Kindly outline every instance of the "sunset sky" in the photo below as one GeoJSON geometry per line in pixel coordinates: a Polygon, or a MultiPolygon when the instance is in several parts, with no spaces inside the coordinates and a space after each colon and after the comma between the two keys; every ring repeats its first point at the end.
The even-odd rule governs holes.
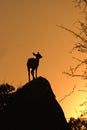
{"type": "Polygon", "coordinates": [[[82,80],[79,78],[72,78],[65,75],[61,72],[68,70],[70,66],[74,65],[75,64],[72,58],[73,55],[70,52],[77,39],[71,34],[62,29],[57,27],[56,25],[63,25],[69,28],[74,30],[76,25],[75,23],[76,23],[80,16],[79,15],[79,10],[75,7],[75,3],[72,2],[72,0],[0,0],[0,83],[8,83],[14,85],[16,88],[28,82],[27,68],[26,64],[27,60],[29,57],[33,57],[32,52],[33,52],[37,53],[38,51],[42,54],[43,58],[40,61],[40,65],[38,69],[38,76],[42,76],[48,79],[50,83],[58,101],[60,100],[66,95],[70,93],[75,85],[76,85],[76,87],[75,91],[72,95],[61,102],[60,103],[64,111],[66,118],[70,117],[71,116],[75,116],[73,117],[79,116],[80,112],[79,111],[84,108],[79,107],[80,104],[84,101],[86,97],[86,93],[80,92],[77,90],[82,89],[83,89],[86,84],[86,81],[82,80]]]}

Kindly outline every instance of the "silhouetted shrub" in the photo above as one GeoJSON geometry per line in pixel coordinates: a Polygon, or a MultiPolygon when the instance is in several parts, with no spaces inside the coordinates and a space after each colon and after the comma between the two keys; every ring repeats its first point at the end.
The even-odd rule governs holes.
{"type": "Polygon", "coordinates": [[[70,128],[72,129],[70,130],[87,130],[87,119],[85,118],[80,118],[74,119],[76,118],[71,117],[68,123],[70,128]]]}
{"type": "Polygon", "coordinates": [[[5,110],[8,99],[15,89],[13,86],[6,83],[7,84],[1,84],[0,87],[0,112],[3,112],[5,110]]]}

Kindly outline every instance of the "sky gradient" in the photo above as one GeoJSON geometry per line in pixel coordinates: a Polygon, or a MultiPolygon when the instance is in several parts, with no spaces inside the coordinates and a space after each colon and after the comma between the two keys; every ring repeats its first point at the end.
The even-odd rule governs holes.
{"type": "Polygon", "coordinates": [[[79,104],[83,102],[85,98],[86,95],[84,93],[80,93],[79,94],[78,89],[83,88],[87,82],[77,78],[72,78],[62,74],[63,71],[68,70],[70,66],[74,65],[74,63],[72,59],[72,54],[71,56],[70,52],[76,40],[70,33],[57,27],[56,25],[61,25],[61,24],[69,28],[74,29],[75,29],[75,23],[79,17],[79,13],[78,9],[75,8],[75,4],[70,0],[15,0],[1,0],[0,3],[0,58],[0,83],[6,83],[13,84],[16,88],[22,85],[28,81],[27,68],[26,64],[29,57],[33,57],[32,52],[33,52],[37,53],[38,51],[42,54],[43,58],[40,61],[40,65],[38,69],[38,75],[44,77],[48,79],[50,83],[58,101],[61,99],[70,92],[72,91],[74,85],[76,85],[75,93],[68,97],[62,102],[60,103],[64,111],[65,115],[67,118],[71,116],[78,116],[79,114],[80,109],[79,104]]]}

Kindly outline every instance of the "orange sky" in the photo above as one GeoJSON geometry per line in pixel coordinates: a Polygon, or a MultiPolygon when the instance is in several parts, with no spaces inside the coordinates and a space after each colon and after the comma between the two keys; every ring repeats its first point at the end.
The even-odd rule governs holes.
{"type": "Polygon", "coordinates": [[[26,63],[28,58],[33,56],[31,52],[38,52],[38,51],[43,55],[43,59],[41,59],[40,64],[38,71],[39,75],[40,75],[47,78],[51,84],[53,90],[56,96],[57,100],[59,100],[62,98],[71,91],[74,85],[77,85],[76,91],[71,97],[67,97],[64,101],[60,103],[62,107],[67,118],[71,116],[76,116],[80,113],[76,111],[79,111],[79,105],[84,100],[85,96],[83,93],[78,93],[78,89],[84,85],[85,85],[85,82],[76,78],[74,79],[65,75],[62,74],[63,71],[68,70],[69,67],[73,64],[72,55],[69,53],[72,48],[74,44],[76,39],[68,32],[57,27],[57,23],[58,25],[62,24],[67,27],[73,29],[73,26],[75,26],[75,23],[78,18],[78,14],[79,10],[74,7],[74,3],[72,3],[72,0],[1,0],[0,3],[0,82],[2,83],[7,82],[14,85],[14,86],[18,87],[22,85],[28,81],[26,63]]]}

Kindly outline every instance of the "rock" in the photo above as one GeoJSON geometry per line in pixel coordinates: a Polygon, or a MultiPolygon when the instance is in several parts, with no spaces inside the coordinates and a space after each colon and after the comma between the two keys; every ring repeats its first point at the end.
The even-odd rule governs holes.
{"type": "Polygon", "coordinates": [[[30,82],[26,84],[21,88],[19,89],[14,93],[12,95],[9,99],[8,101],[8,105],[6,110],[4,114],[5,114],[4,116],[6,120],[7,125],[6,128],[7,130],[7,127],[12,130],[69,130],[67,122],[64,115],[63,111],[61,107],[57,101],[53,92],[51,88],[50,84],[45,78],[41,77],[35,79],[30,82]]]}

